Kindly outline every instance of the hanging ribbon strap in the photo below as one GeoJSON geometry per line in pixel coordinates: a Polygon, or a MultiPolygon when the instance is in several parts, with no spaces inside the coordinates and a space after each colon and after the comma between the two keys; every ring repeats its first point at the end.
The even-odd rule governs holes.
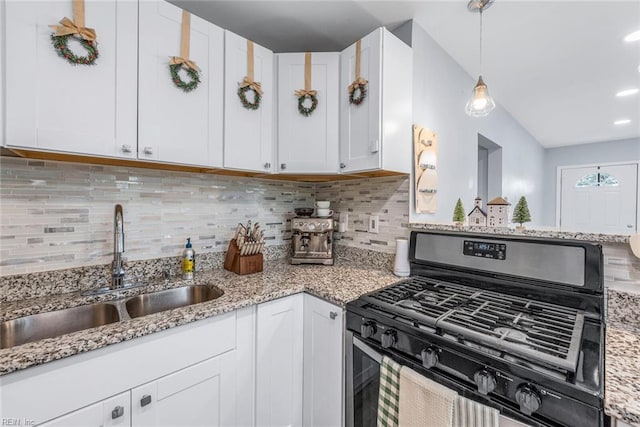
{"type": "Polygon", "coordinates": [[[361,40],[356,41],[356,48],[355,71],[355,79],[349,87],[348,86],[349,93],[352,93],[359,85],[365,85],[369,82],[360,75],[361,59],[361,40]]]}
{"type": "Polygon", "coordinates": [[[188,11],[184,10],[182,12],[181,35],[181,42],[180,57],[173,56],[171,59],[169,64],[174,65],[183,64],[189,68],[195,71],[199,71],[199,69],[194,61],[189,60],[190,48],[190,20],[191,15],[188,11]]]}
{"type": "Polygon", "coordinates": [[[254,46],[253,41],[247,40],[247,76],[244,77],[242,83],[240,83],[240,88],[250,87],[251,89],[255,90],[258,94],[263,95],[263,92],[261,88],[261,83],[254,81],[254,46]]]}
{"type": "Polygon", "coordinates": [[[94,29],[85,27],[85,15],[84,0],[73,0],[73,21],[66,17],[61,20],[59,25],[49,25],[55,32],[57,36],[62,36],[76,34],[80,35],[83,39],[92,41],[96,40],[96,33],[94,29]]]}
{"type": "Polygon", "coordinates": [[[306,51],[305,56],[305,74],[304,79],[305,77],[304,89],[295,91],[295,95],[298,97],[309,95],[310,96],[317,96],[317,91],[311,89],[311,53],[306,51]]]}

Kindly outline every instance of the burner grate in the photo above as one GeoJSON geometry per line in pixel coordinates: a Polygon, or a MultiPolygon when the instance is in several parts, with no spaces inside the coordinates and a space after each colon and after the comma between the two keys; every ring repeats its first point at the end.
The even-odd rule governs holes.
{"type": "Polygon", "coordinates": [[[572,372],[576,371],[585,313],[579,310],[543,302],[421,277],[415,277],[362,298],[367,302],[425,325],[439,328],[445,333],[452,334],[462,341],[469,340],[513,355],[526,356],[529,360],[572,372]]]}

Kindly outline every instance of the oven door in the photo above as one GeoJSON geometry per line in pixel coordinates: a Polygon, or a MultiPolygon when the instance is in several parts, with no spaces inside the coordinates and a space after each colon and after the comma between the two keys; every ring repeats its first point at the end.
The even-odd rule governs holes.
{"type": "MultiPolygon", "coordinates": [[[[346,338],[346,427],[377,427],[378,396],[379,388],[380,365],[383,355],[377,350],[365,343],[357,336],[347,330],[346,338]]],[[[513,419],[501,413],[499,420],[499,427],[522,427],[531,425],[513,419]]],[[[461,395],[461,391],[455,387],[456,391],[461,395]]],[[[536,422],[532,425],[540,426],[536,422]]],[[[438,381],[441,385],[444,381],[438,381]]]]}

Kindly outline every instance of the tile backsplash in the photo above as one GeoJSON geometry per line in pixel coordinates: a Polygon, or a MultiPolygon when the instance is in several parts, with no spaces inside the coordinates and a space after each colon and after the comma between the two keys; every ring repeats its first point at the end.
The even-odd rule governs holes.
{"type": "MultiPolygon", "coordinates": [[[[290,243],[290,217],[294,207],[313,206],[315,200],[329,200],[334,211],[348,214],[348,231],[336,234],[337,245],[391,254],[395,253],[395,239],[409,235],[409,179],[405,177],[374,178],[313,184],[109,166],[91,165],[0,157],[0,276],[107,264],[111,261],[113,248],[113,210],[116,203],[122,203],[125,215],[126,259],[135,261],[179,256],[187,237],[191,237],[197,253],[217,253],[225,251],[239,221],[259,221],[266,230],[267,245],[274,247],[290,243]],[[371,214],[379,216],[379,233],[368,232],[368,221],[371,214]]],[[[640,292],[640,260],[633,256],[627,244],[619,243],[603,243],[606,283],[610,288],[640,292]]]]}
{"type": "Polygon", "coordinates": [[[310,184],[121,167],[93,165],[3,157],[0,161],[0,276],[109,263],[112,258],[113,244],[113,213],[116,202],[123,206],[125,221],[125,256],[129,261],[176,256],[181,253],[187,237],[191,237],[197,253],[225,251],[239,221],[259,221],[266,232],[267,245],[280,245],[290,240],[289,217],[295,206],[313,206],[315,186],[310,184]]]}
{"type": "Polygon", "coordinates": [[[408,224],[409,220],[409,177],[388,177],[383,178],[364,179],[316,184],[316,200],[328,200],[332,202],[331,207],[334,211],[348,214],[348,231],[341,233],[337,236],[340,244],[348,246],[388,253],[395,253],[395,239],[409,236],[408,224]],[[372,215],[379,217],[379,233],[368,232],[369,219],[372,215]]]}

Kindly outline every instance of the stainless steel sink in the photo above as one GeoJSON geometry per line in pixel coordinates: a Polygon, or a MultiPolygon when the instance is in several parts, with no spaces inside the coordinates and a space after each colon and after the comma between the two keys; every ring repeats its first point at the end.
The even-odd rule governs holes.
{"type": "Polygon", "coordinates": [[[117,307],[111,304],[98,303],[82,306],[50,312],[31,315],[0,323],[0,348],[7,348],[47,338],[60,336],[69,333],[117,322],[120,320],[117,307]]]}
{"type": "Polygon", "coordinates": [[[130,298],[126,303],[126,309],[129,315],[133,318],[139,317],[163,311],[209,301],[216,299],[223,295],[223,291],[214,286],[208,285],[193,285],[145,294],[130,298]]]}

